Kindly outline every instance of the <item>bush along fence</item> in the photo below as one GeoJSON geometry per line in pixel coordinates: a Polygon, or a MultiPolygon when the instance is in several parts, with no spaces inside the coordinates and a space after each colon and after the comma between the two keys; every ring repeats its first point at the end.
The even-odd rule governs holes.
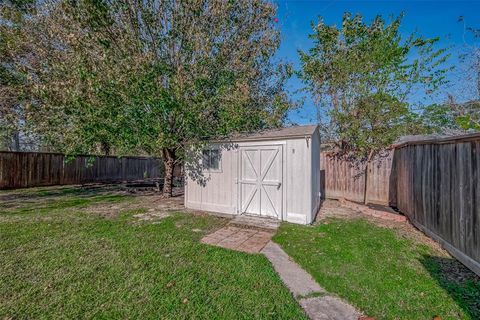
{"type": "Polygon", "coordinates": [[[385,154],[371,161],[365,171],[365,164],[360,165],[350,160],[336,157],[327,153],[322,154],[322,168],[325,179],[324,193],[327,198],[343,198],[358,202],[383,204],[395,207],[409,219],[415,226],[440,243],[454,256],[473,271],[480,275],[480,133],[449,138],[408,142],[395,146],[385,154]]]}
{"type": "Polygon", "coordinates": [[[6,189],[58,185],[66,185],[92,183],[108,183],[163,178],[163,165],[161,160],[157,158],[143,157],[86,156],[77,156],[71,159],[67,159],[66,155],[55,153],[20,152],[8,152],[0,151],[0,189],[6,189]]]}

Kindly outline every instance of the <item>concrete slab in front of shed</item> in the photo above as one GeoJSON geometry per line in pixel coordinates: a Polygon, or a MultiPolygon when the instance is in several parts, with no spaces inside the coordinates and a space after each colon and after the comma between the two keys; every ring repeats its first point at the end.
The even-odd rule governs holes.
{"type": "Polygon", "coordinates": [[[204,237],[200,242],[207,244],[235,250],[250,253],[258,253],[268,243],[275,232],[274,230],[255,228],[244,228],[233,225],[228,225],[204,237]]]}
{"type": "Polygon", "coordinates": [[[255,228],[271,230],[277,230],[280,224],[280,221],[276,219],[263,217],[243,215],[236,215],[229,224],[232,225],[245,228],[255,228]]]}

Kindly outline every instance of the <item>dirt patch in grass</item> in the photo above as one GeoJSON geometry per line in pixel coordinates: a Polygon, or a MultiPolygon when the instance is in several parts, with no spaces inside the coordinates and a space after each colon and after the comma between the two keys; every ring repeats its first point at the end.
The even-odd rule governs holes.
{"type": "Polygon", "coordinates": [[[182,188],[174,188],[174,197],[167,199],[163,198],[159,192],[151,190],[142,191],[129,189],[122,185],[91,185],[89,186],[48,187],[29,189],[25,189],[0,192],[0,221],[11,219],[18,219],[20,213],[26,216],[33,215],[35,220],[47,219],[51,220],[52,215],[44,215],[53,210],[63,209],[65,214],[73,210],[77,210],[110,219],[115,218],[126,212],[138,210],[134,217],[139,222],[153,222],[168,217],[171,213],[184,210],[182,188]]]}
{"type": "Polygon", "coordinates": [[[327,223],[328,225],[330,218],[339,219],[345,219],[349,220],[354,219],[364,219],[377,226],[392,229],[396,232],[399,237],[412,240],[416,243],[425,245],[429,247],[439,254],[445,256],[450,256],[440,245],[439,243],[433,240],[420,231],[407,221],[403,222],[381,219],[370,215],[366,215],[361,212],[342,206],[339,201],[330,199],[325,199],[314,224],[317,225],[327,223]]]}
{"type": "Polygon", "coordinates": [[[172,214],[168,211],[158,210],[158,211],[152,208],[146,212],[137,214],[133,216],[133,217],[137,219],[141,222],[157,222],[157,221],[165,218],[170,216],[172,214]]]}
{"type": "Polygon", "coordinates": [[[437,261],[439,265],[440,273],[444,278],[446,280],[451,282],[460,283],[468,281],[472,281],[480,283],[480,277],[471,271],[458,261],[452,258],[453,259],[442,259],[437,261]]]}
{"type": "Polygon", "coordinates": [[[141,210],[132,216],[139,222],[154,222],[166,218],[175,212],[184,211],[184,199],[182,194],[178,194],[171,198],[165,198],[157,192],[146,191],[144,192],[136,192],[131,201],[124,203],[117,203],[112,205],[108,204],[100,204],[90,207],[89,211],[108,218],[113,218],[118,216],[125,211],[141,210]]]}
{"type": "Polygon", "coordinates": [[[0,213],[26,213],[38,212],[53,209],[67,209],[77,207],[84,207],[98,203],[110,203],[119,202],[130,196],[117,187],[113,186],[108,186],[102,188],[64,187],[49,187],[8,191],[0,191],[0,213]]]}

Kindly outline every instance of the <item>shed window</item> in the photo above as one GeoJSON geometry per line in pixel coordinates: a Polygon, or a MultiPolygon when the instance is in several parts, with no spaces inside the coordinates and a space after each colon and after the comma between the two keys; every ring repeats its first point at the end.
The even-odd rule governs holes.
{"type": "Polygon", "coordinates": [[[220,150],[216,149],[210,149],[206,150],[203,150],[203,158],[202,163],[203,161],[203,167],[205,170],[214,171],[219,171],[220,169],[220,150]]]}

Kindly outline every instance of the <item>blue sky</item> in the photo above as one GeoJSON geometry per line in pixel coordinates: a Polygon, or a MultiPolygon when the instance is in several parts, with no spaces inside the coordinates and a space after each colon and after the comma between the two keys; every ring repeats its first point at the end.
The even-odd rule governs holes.
{"type": "MultiPolygon", "coordinates": [[[[401,28],[402,33],[407,35],[415,31],[427,37],[440,37],[439,47],[449,47],[452,55],[447,64],[459,66],[458,54],[465,49],[465,43],[472,45],[474,41],[470,35],[464,33],[464,24],[458,21],[459,16],[463,16],[467,25],[473,27],[480,28],[480,1],[353,1],[331,0],[326,1],[278,0],[278,23],[281,33],[282,42],[277,57],[293,64],[295,68],[299,68],[299,60],[297,50],[308,50],[312,43],[307,37],[311,32],[311,21],[317,21],[320,15],[327,24],[341,24],[341,19],[344,12],[361,13],[366,21],[370,21],[378,14],[387,18],[393,15],[396,16],[402,12],[406,13],[401,28]]],[[[311,123],[316,121],[316,112],[312,101],[307,95],[305,103],[299,110],[291,112],[289,116],[290,121],[299,124],[311,123]]],[[[430,97],[428,102],[440,102],[445,100],[447,93],[458,94],[462,89],[462,85],[458,80],[461,76],[462,70],[458,69],[449,73],[448,77],[451,82],[449,86],[438,92],[434,97],[430,97]]],[[[294,78],[288,82],[288,88],[293,98],[298,99],[306,95],[293,93],[303,86],[298,79],[294,78]]],[[[416,102],[425,101],[425,97],[415,96],[411,98],[416,102]]]]}

